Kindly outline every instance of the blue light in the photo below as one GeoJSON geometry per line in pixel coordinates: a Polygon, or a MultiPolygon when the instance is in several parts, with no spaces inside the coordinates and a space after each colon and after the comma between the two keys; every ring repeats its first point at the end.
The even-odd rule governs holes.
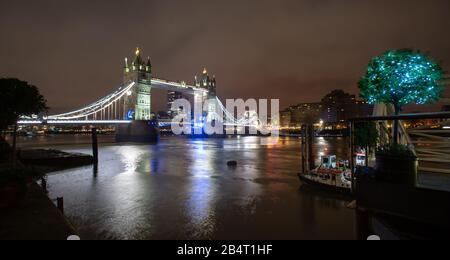
{"type": "Polygon", "coordinates": [[[204,123],[202,122],[197,122],[199,123],[195,123],[194,126],[196,128],[203,128],[204,127],[204,123]]]}
{"type": "Polygon", "coordinates": [[[129,109],[127,113],[127,119],[132,120],[134,119],[135,112],[134,109],[129,109]]]}

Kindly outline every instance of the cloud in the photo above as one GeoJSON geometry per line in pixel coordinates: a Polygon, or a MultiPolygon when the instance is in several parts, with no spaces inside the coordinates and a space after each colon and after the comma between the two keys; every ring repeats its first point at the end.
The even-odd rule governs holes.
{"type": "Polygon", "coordinates": [[[123,57],[131,55],[137,44],[143,49],[144,54],[152,57],[155,73],[166,78],[191,81],[194,75],[206,66],[218,77],[219,95],[226,97],[279,97],[285,105],[302,101],[316,101],[332,89],[341,88],[357,93],[356,82],[363,73],[370,58],[389,49],[409,47],[428,51],[439,60],[443,60],[445,69],[449,71],[450,51],[450,35],[446,34],[450,1],[442,0],[429,1],[415,0],[378,1],[350,0],[337,1],[295,0],[270,1],[266,0],[230,0],[226,1],[210,0],[173,0],[155,1],[131,0],[126,2],[100,0],[58,1],[49,0],[31,1],[18,0],[4,2],[0,11],[0,51],[2,75],[18,77],[38,85],[46,96],[51,106],[69,109],[80,106],[110,92],[122,82],[121,72],[123,57]],[[282,82],[278,87],[281,91],[274,90],[274,82],[282,82]],[[308,89],[307,93],[300,95],[299,90],[308,89]]]}

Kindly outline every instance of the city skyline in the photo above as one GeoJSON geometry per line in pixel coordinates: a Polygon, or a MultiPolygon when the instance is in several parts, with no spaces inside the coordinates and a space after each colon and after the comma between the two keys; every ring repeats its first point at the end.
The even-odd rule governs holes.
{"type": "MultiPolygon", "coordinates": [[[[136,46],[141,47],[145,58],[150,55],[154,68],[154,74],[159,77],[194,82],[194,76],[206,67],[212,75],[216,75],[219,95],[223,98],[280,98],[282,108],[302,102],[314,102],[333,89],[341,89],[353,94],[358,94],[356,83],[363,74],[370,58],[387,50],[407,47],[430,52],[432,56],[443,63],[444,71],[448,70],[450,36],[443,34],[449,5],[448,1],[434,1],[430,3],[419,1],[408,1],[408,12],[404,11],[406,1],[391,2],[388,9],[382,0],[375,3],[355,1],[316,3],[312,1],[258,1],[256,5],[254,1],[229,1],[225,2],[197,1],[193,4],[180,1],[133,1],[128,5],[100,1],[92,2],[63,3],[56,1],[41,1],[35,4],[25,1],[5,2],[0,11],[0,31],[7,36],[1,43],[2,71],[3,76],[20,78],[38,86],[48,100],[53,111],[65,111],[84,105],[86,99],[93,101],[117,88],[121,83],[122,58],[129,56],[136,46]]],[[[166,108],[166,93],[154,93],[155,112],[166,108]]]]}

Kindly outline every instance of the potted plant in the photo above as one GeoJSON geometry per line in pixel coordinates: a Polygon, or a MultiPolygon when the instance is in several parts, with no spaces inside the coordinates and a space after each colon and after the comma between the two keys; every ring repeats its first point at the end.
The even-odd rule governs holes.
{"type": "MultiPolygon", "coordinates": [[[[396,116],[398,116],[402,110],[403,106],[414,103],[419,105],[423,104],[436,102],[441,98],[444,87],[441,81],[443,77],[443,71],[441,66],[426,54],[406,49],[389,51],[378,57],[373,58],[369,64],[366,73],[359,82],[361,96],[371,104],[383,103],[394,107],[396,116]]],[[[409,185],[415,185],[417,180],[417,158],[412,150],[407,147],[399,144],[399,120],[394,117],[394,128],[391,145],[386,146],[379,149],[376,154],[377,161],[376,166],[377,174],[379,179],[396,183],[403,183],[409,185]]]]}
{"type": "Polygon", "coordinates": [[[415,186],[417,183],[418,159],[412,150],[408,147],[403,145],[396,144],[392,144],[379,148],[376,152],[376,168],[375,166],[376,174],[376,179],[396,184],[401,184],[409,186],[415,186]]]}

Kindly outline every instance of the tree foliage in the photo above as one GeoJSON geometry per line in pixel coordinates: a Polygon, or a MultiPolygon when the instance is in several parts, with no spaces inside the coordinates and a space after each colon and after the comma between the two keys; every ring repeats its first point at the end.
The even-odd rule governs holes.
{"type": "Polygon", "coordinates": [[[21,116],[28,116],[37,115],[47,110],[46,100],[44,98],[40,93],[37,87],[29,84],[26,82],[10,78],[0,78],[0,130],[4,130],[9,126],[16,124],[21,116]]]}
{"type": "Polygon", "coordinates": [[[367,100],[370,104],[382,103],[395,105],[397,114],[403,106],[413,103],[420,104],[432,103],[438,101],[441,97],[444,87],[440,84],[443,74],[441,66],[431,59],[428,55],[410,50],[395,50],[386,52],[384,55],[374,58],[368,66],[366,75],[360,80],[359,85],[361,96],[367,100]]]}
{"type": "Polygon", "coordinates": [[[378,141],[379,135],[376,126],[375,122],[360,122],[355,125],[355,144],[361,148],[371,148],[376,147],[378,141]]]}

